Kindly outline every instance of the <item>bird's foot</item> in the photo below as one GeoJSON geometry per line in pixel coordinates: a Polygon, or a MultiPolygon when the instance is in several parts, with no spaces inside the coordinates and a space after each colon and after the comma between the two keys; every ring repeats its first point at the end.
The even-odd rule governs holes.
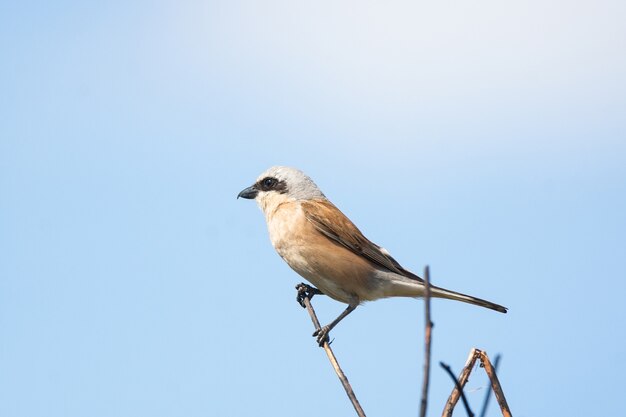
{"type": "Polygon", "coordinates": [[[313,287],[309,285],[304,283],[300,283],[295,287],[297,290],[297,295],[296,299],[299,304],[304,308],[306,307],[304,301],[305,298],[312,299],[315,294],[321,293],[320,291],[313,287]]]}
{"type": "Polygon", "coordinates": [[[331,328],[327,325],[318,329],[314,332],[312,336],[317,338],[316,339],[316,340],[320,347],[323,347],[324,343],[328,342],[329,338],[328,334],[331,328]]]}

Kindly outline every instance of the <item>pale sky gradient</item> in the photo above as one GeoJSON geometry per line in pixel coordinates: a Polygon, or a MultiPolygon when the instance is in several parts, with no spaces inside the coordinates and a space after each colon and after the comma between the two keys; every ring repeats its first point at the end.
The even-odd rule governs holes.
{"type": "MultiPolygon", "coordinates": [[[[277,163],[302,168],[371,240],[386,247],[405,267],[419,273],[429,263],[434,283],[509,306],[507,315],[443,300],[434,300],[433,364],[429,416],[439,415],[453,385],[436,363],[443,360],[459,372],[472,346],[503,355],[500,379],[514,416],[610,415],[620,408],[625,367],[626,135],[626,3],[602,0],[540,2],[302,2],[284,1],[70,2],[0,2],[0,265],[0,415],[14,417],[352,415],[352,409],[323,352],[315,345],[308,315],[295,304],[295,284],[301,281],[271,249],[262,215],[252,202],[234,199],[264,169],[277,163]]],[[[422,371],[423,303],[409,298],[372,302],[358,309],[333,332],[335,350],[369,416],[417,415],[422,371]]],[[[480,368],[467,386],[469,401],[478,412],[487,384],[480,368]]],[[[313,301],[322,321],[331,321],[345,306],[321,296],[313,301]]],[[[490,416],[499,415],[493,402],[490,416]]]]}

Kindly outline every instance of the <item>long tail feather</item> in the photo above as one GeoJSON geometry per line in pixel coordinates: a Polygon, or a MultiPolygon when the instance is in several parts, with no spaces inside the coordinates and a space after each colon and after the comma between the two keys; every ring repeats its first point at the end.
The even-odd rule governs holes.
{"type": "MultiPolygon", "coordinates": [[[[382,294],[375,298],[395,296],[416,297],[423,297],[425,289],[424,280],[406,270],[406,275],[402,275],[391,272],[383,271],[378,271],[376,276],[382,294]]],[[[471,304],[487,308],[503,313],[507,313],[507,308],[498,304],[483,299],[435,286],[431,285],[431,297],[442,298],[460,301],[471,304]]]]}
{"type": "Polygon", "coordinates": [[[460,301],[491,309],[503,313],[507,313],[507,308],[498,304],[479,298],[453,291],[438,287],[432,286],[431,289],[431,293],[433,297],[443,298],[460,301]]]}

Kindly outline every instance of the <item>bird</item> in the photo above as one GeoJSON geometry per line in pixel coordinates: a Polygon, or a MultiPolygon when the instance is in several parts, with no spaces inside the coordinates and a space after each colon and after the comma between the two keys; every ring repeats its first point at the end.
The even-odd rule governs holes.
{"type": "MultiPolygon", "coordinates": [[[[354,223],[329,200],[311,178],[299,169],[283,166],[273,166],[258,176],[254,184],[242,190],[236,198],[254,199],[265,216],[271,243],[278,254],[294,271],[314,285],[311,294],[323,294],[348,306],[334,321],[317,329],[313,335],[321,347],[327,341],[329,332],[362,303],[388,297],[423,297],[425,292],[425,280],[401,266],[387,250],[367,239],[354,223]]],[[[455,300],[506,313],[508,308],[486,300],[429,284],[431,297],[455,300]]]]}

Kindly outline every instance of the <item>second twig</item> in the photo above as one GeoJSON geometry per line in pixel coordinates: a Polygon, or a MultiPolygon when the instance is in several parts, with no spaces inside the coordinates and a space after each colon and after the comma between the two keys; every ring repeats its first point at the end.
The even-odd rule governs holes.
{"type": "Polygon", "coordinates": [[[426,415],[430,371],[431,353],[431,336],[433,324],[430,315],[430,284],[429,267],[426,265],[424,272],[424,279],[425,289],[424,293],[425,313],[425,349],[423,370],[424,368],[423,377],[420,410],[420,417],[425,417],[426,415]]]}

